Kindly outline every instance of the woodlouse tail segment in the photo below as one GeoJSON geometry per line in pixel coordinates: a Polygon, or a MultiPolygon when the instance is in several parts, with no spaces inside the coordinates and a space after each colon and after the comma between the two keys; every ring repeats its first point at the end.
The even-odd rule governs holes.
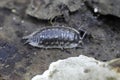
{"type": "Polygon", "coordinates": [[[30,36],[25,36],[21,38],[24,40],[29,39],[30,36]]]}
{"type": "Polygon", "coordinates": [[[28,44],[29,43],[31,42],[27,39],[21,39],[21,41],[23,44],[24,45],[28,44]]]}
{"type": "Polygon", "coordinates": [[[24,45],[28,44],[29,42],[29,40],[26,40],[24,43],[24,45]]]}
{"type": "Polygon", "coordinates": [[[86,31],[80,29],[79,32],[80,38],[81,40],[84,39],[85,35],[86,35],[86,31]]]}
{"type": "Polygon", "coordinates": [[[22,38],[22,40],[24,44],[24,45],[28,43],[29,43],[29,39],[28,36],[26,36],[22,38]]]}

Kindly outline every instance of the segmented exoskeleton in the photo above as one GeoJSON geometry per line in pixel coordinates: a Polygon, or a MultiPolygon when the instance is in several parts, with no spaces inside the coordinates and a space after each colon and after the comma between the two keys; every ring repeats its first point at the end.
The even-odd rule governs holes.
{"type": "Polygon", "coordinates": [[[86,33],[85,31],[81,30],[77,30],[73,28],[69,27],[59,26],[55,27],[44,28],[39,30],[38,30],[27,36],[23,37],[23,39],[27,39],[26,42],[27,43],[35,47],[44,48],[72,48],[79,47],[79,46],[82,42],[82,40],[84,37],[86,33]]]}

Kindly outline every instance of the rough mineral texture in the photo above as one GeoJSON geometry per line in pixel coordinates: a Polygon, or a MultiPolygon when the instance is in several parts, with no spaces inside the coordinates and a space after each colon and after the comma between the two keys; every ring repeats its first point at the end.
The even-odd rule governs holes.
{"type": "Polygon", "coordinates": [[[26,9],[26,13],[32,16],[36,17],[40,19],[46,19],[55,18],[53,17],[57,16],[64,14],[62,12],[66,10],[68,10],[72,12],[76,11],[77,10],[81,7],[82,3],[82,0],[31,0],[31,2],[27,10],[26,9]]]}
{"type": "Polygon", "coordinates": [[[58,62],[53,62],[50,66],[48,70],[43,73],[42,75],[38,75],[32,78],[32,80],[120,80],[120,75],[116,72],[113,70],[112,69],[110,65],[109,66],[107,62],[102,62],[98,61],[93,58],[88,57],[81,55],[78,57],[71,57],[67,59],[61,60],[56,61],[58,62]]]}
{"type": "Polygon", "coordinates": [[[65,11],[63,10],[67,9],[71,12],[73,12],[79,9],[80,8],[82,9],[81,5],[82,6],[84,1],[88,2],[89,7],[92,7],[96,13],[97,12],[98,12],[104,15],[111,14],[109,15],[114,15],[120,17],[120,0],[31,0],[31,2],[26,11],[26,13],[32,16],[36,17],[40,19],[46,19],[55,18],[53,17],[58,16],[63,14],[62,11],[65,11]]]}
{"type": "Polygon", "coordinates": [[[105,15],[110,14],[110,15],[114,15],[120,17],[120,0],[87,0],[87,1],[92,8],[94,8],[95,12],[98,12],[105,15]]]}
{"type": "Polygon", "coordinates": [[[0,7],[3,7],[10,1],[12,0],[0,0],[0,7]]]}

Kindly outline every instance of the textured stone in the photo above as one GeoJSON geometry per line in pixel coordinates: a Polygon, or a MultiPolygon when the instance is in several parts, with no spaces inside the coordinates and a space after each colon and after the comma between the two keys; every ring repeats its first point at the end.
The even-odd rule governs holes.
{"type": "MultiPolygon", "coordinates": [[[[117,72],[113,70],[113,65],[111,68],[112,63],[115,61],[111,62],[102,62],[98,61],[93,58],[88,57],[81,55],[78,57],[71,57],[67,59],[61,60],[59,60],[56,62],[51,63],[49,69],[42,74],[43,75],[38,75],[32,78],[32,80],[120,80],[120,76],[117,72]],[[110,63],[111,65],[109,65],[110,63]]],[[[120,64],[120,63],[119,63],[118,63],[120,60],[118,60],[116,61],[117,65],[118,64],[120,64]]]]}
{"type": "Polygon", "coordinates": [[[50,19],[60,15],[63,15],[66,10],[72,12],[76,11],[77,10],[81,7],[82,3],[82,0],[31,0],[31,2],[27,10],[26,9],[26,13],[37,18],[42,19],[50,19]]]}
{"type": "Polygon", "coordinates": [[[89,4],[94,10],[94,12],[98,12],[102,14],[106,15],[110,14],[108,15],[114,15],[120,17],[120,0],[87,0],[87,1],[89,4]]]}

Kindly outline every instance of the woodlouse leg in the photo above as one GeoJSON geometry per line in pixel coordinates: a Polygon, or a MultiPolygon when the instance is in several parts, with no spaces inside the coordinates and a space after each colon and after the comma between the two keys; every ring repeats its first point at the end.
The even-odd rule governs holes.
{"type": "Polygon", "coordinates": [[[83,42],[79,43],[79,45],[75,48],[78,49],[78,48],[83,49],[84,47],[84,43],[83,42]]]}
{"type": "Polygon", "coordinates": [[[55,25],[55,22],[53,22],[55,18],[56,17],[52,17],[52,19],[51,17],[49,21],[51,25],[55,25]]]}
{"type": "Polygon", "coordinates": [[[84,47],[84,43],[81,39],[76,47],[73,48],[76,49],[83,49],[84,47]]]}
{"type": "Polygon", "coordinates": [[[71,52],[63,48],[64,49],[60,49],[60,50],[69,54],[73,54],[71,52]]]}

